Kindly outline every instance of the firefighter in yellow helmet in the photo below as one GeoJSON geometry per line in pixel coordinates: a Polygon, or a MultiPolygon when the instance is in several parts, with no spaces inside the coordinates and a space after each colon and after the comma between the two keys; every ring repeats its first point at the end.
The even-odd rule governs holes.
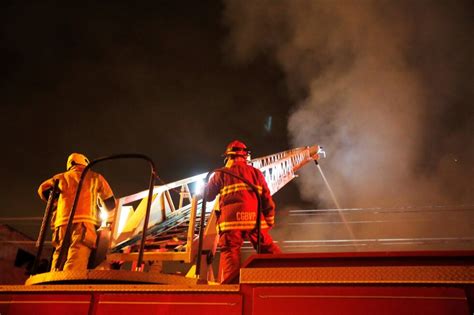
{"type": "MultiPolygon", "coordinates": [[[[221,251],[219,271],[219,278],[222,283],[227,283],[238,274],[240,267],[240,250],[244,239],[249,239],[253,246],[257,248],[257,232],[256,225],[257,221],[258,201],[256,194],[251,187],[240,179],[223,172],[215,172],[209,181],[207,188],[206,201],[213,201],[219,193],[219,209],[218,214],[219,244],[221,251]]],[[[268,231],[274,225],[275,206],[265,179],[261,171],[248,164],[249,156],[249,150],[243,142],[236,140],[229,143],[224,154],[225,160],[225,169],[243,178],[257,187],[261,202],[261,241],[260,248],[262,253],[281,253],[280,249],[273,241],[268,231]]]]}
{"type": "MultiPolygon", "coordinates": [[[[97,238],[97,229],[100,225],[98,209],[97,204],[99,199],[106,209],[110,211],[115,209],[115,199],[112,191],[109,185],[103,176],[96,172],[89,170],[83,182],[82,188],[75,212],[71,236],[71,240],[63,270],[86,270],[91,251],[95,246],[97,238]]],[[[54,228],[52,242],[55,249],[52,260],[51,271],[55,270],[62,242],[63,242],[69,216],[74,200],[81,175],[85,167],[89,164],[89,160],[82,154],[76,153],[72,153],[67,160],[66,172],[60,173],[45,181],[39,186],[38,193],[40,198],[46,201],[53,186],[54,180],[58,180],[59,196],[57,200],[57,207],[52,224],[54,228]]]]}

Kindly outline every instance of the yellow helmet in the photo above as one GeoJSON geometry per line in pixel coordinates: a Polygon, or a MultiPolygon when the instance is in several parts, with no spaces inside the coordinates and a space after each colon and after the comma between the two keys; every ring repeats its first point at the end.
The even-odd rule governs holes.
{"type": "Polygon", "coordinates": [[[85,155],[78,153],[73,153],[71,154],[70,154],[67,160],[67,170],[69,170],[72,166],[77,165],[83,165],[85,166],[89,164],[89,161],[85,155]]]}

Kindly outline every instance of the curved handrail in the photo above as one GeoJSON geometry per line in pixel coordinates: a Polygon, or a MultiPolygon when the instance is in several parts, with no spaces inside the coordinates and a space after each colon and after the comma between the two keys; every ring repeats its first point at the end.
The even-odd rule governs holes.
{"type": "Polygon", "coordinates": [[[150,211],[153,194],[153,189],[156,176],[157,178],[155,165],[152,159],[145,155],[141,154],[135,154],[118,154],[99,158],[92,161],[85,167],[81,175],[78,185],[66,228],[64,239],[61,245],[60,251],[55,268],[57,270],[62,270],[64,263],[63,261],[70,245],[73,221],[84,179],[87,173],[94,164],[108,160],[131,158],[145,159],[149,164],[151,168],[151,174],[149,184],[149,189],[146,212],[142,234],[142,236],[136,270],[140,272],[143,261],[143,255],[146,232],[149,220],[150,211]]]}

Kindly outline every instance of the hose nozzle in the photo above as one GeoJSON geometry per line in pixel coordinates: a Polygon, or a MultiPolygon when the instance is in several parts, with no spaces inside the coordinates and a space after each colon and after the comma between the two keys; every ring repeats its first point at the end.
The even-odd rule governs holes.
{"type": "Polygon", "coordinates": [[[322,146],[318,146],[318,149],[317,154],[321,157],[326,158],[326,152],[324,151],[322,146]]]}

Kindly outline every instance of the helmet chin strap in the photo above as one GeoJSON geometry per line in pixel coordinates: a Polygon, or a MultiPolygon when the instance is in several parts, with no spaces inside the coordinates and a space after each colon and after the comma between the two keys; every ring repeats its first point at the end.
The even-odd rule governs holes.
{"type": "Polygon", "coordinates": [[[226,168],[230,168],[233,164],[234,163],[234,159],[230,158],[227,155],[224,160],[224,164],[226,168]]]}

